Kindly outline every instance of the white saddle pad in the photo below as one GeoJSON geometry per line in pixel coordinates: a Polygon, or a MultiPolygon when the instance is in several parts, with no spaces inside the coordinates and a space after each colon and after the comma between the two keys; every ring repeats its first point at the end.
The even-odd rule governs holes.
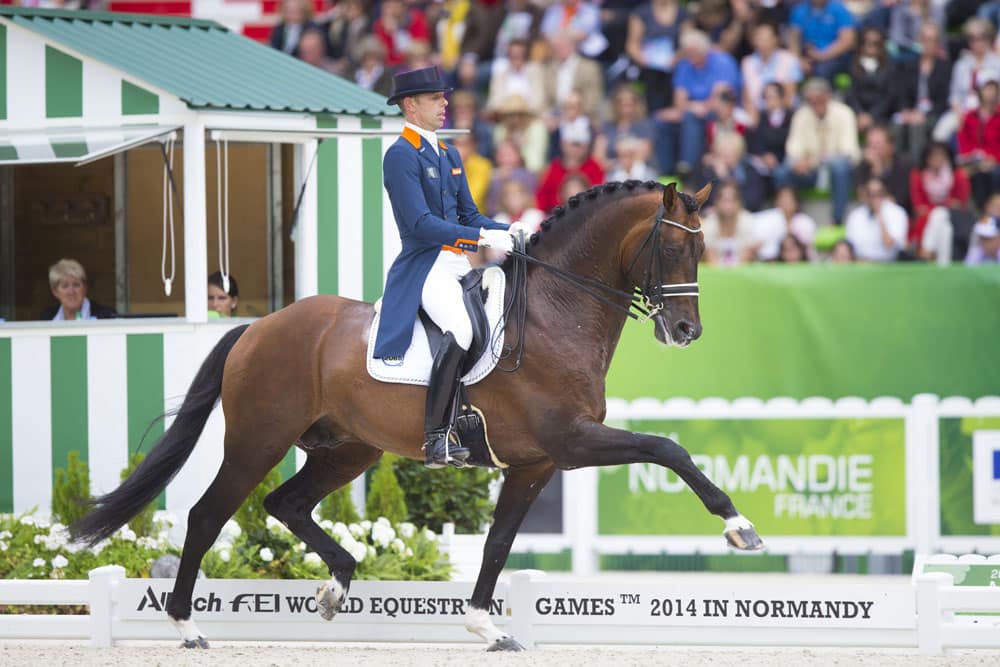
{"type": "MultiPolygon", "coordinates": [[[[375,305],[375,316],[371,325],[366,355],[367,369],[372,378],[385,382],[428,386],[433,360],[425,330],[418,316],[415,320],[412,341],[402,360],[388,361],[372,357],[379,323],[381,299],[375,305]]],[[[502,315],[505,287],[505,275],[499,267],[490,267],[483,272],[482,286],[489,290],[485,308],[489,325],[489,344],[485,346],[483,354],[462,381],[466,385],[475,384],[488,375],[495,367],[503,346],[503,326],[502,315]]],[[[456,303],[455,308],[465,308],[464,303],[456,303]]]]}

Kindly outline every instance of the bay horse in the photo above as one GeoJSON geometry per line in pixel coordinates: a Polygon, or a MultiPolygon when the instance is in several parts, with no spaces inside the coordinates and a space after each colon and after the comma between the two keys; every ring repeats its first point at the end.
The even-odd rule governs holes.
{"type": "MultiPolygon", "coordinates": [[[[525,513],[556,470],[646,462],[669,467],[696,493],[708,511],[725,520],[724,537],[734,549],[755,550],[764,546],[751,523],[737,512],[729,497],[696,467],[686,450],[671,439],[605,427],[605,378],[626,319],[631,294],[638,289],[655,325],[653,334],[661,343],[686,346],[701,335],[697,296],[697,267],[705,248],[699,213],[711,190],[711,184],[691,196],[667,184],[630,182],[601,185],[571,199],[543,224],[528,246],[523,318],[506,324],[505,340],[510,348],[523,341],[516,372],[495,372],[468,389],[468,397],[486,416],[496,457],[508,464],[466,618],[466,629],[482,638],[491,650],[520,650],[520,645],[491,622],[488,611],[495,586],[525,513]]],[[[166,611],[187,647],[209,647],[191,617],[193,588],[201,561],[234,511],[295,443],[308,454],[302,469],[267,496],[264,507],[324,560],[332,578],[317,591],[320,614],[330,620],[345,601],[357,562],[311,518],[311,511],[323,497],[361,475],[386,451],[420,460],[425,388],[374,381],[365,369],[366,346],[373,317],[373,305],[331,295],[305,298],[259,320],[227,331],[203,362],[173,422],[140,466],[115,490],[92,501],[93,509],[70,529],[75,539],[94,543],[112,534],[159,494],[188,458],[216,401],[221,397],[225,418],[224,458],[217,476],[190,511],[180,566],[166,611]]],[[[512,259],[504,265],[510,280],[512,259]]]]}

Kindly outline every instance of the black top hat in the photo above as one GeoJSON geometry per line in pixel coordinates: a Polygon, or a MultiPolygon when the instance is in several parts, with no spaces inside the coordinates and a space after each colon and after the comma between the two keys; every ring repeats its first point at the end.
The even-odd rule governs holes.
{"type": "Polygon", "coordinates": [[[393,94],[387,99],[387,105],[397,104],[405,97],[427,92],[449,92],[453,89],[446,83],[438,67],[434,66],[395,74],[393,78],[393,94]]]}

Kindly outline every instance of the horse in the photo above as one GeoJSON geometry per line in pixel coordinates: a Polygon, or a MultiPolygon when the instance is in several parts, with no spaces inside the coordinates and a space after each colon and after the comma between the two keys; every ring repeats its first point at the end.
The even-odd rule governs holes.
{"type": "MultiPolygon", "coordinates": [[[[469,398],[487,417],[493,451],[507,466],[465,621],[466,629],[484,640],[489,650],[521,650],[515,638],[497,629],[488,614],[494,589],[524,515],[556,470],[650,462],[672,469],[695,492],[708,511],[724,520],[724,538],[737,550],[757,550],[764,546],[752,523],[737,512],[730,498],[696,467],[686,450],[669,438],[611,428],[602,423],[606,412],[605,379],[636,290],[654,325],[654,338],[666,345],[687,346],[702,334],[697,298],[697,267],[705,248],[699,212],[711,192],[711,183],[692,195],[652,182],[630,182],[598,185],[557,208],[525,245],[520,273],[526,277],[521,315],[509,318],[504,335],[507,349],[517,349],[518,364],[467,388],[469,398]]],[[[310,513],[323,497],[361,475],[386,452],[421,460],[425,388],[374,381],[365,370],[365,352],[374,313],[373,304],[332,296],[311,296],[252,323],[228,331],[203,361],[173,421],[138,468],[116,489],[92,501],[91,511],[70,528],[75,539],[93,544],[113,533],[158,495],[187,459],[220,396],[225,416],[224,457],[215,479],[190,511],[180,565],[166,610],[187,648],[209,648],[192,617],[192,594],[201,561],[236,508],[294,444],[305,451],[306,461],[300,470],[267,496],[263,506],[323,559],[331,576],[317,591],[318,610],[331,620],[346,599],[357,561],[314,521],[310,513]]],[[[515,272],[516,256],[503,263],[509,280],[515,272]]]]}

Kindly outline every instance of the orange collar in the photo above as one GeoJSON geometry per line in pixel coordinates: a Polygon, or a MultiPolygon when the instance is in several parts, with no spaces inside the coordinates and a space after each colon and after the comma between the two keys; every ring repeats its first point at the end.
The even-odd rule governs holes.
{"type": "Polygon", "coordinates": [[[402,137],[404,138],[416,148],[419,149],[421,145],[421,137],[416,131],[409,127],[404,127],[402,133],[402,137]]]}
{"type": "MultiPolygon", "coordinates": [[[[414,146],[414,148],[419,149],[421,145],[422,139],[421,135],[411,128],[409,127],[404,127],[401,136],[414,146]]],[[[438,144],[441,150],[447,151],[448,147],[445,143],[439,140],[438,144]]]]}

